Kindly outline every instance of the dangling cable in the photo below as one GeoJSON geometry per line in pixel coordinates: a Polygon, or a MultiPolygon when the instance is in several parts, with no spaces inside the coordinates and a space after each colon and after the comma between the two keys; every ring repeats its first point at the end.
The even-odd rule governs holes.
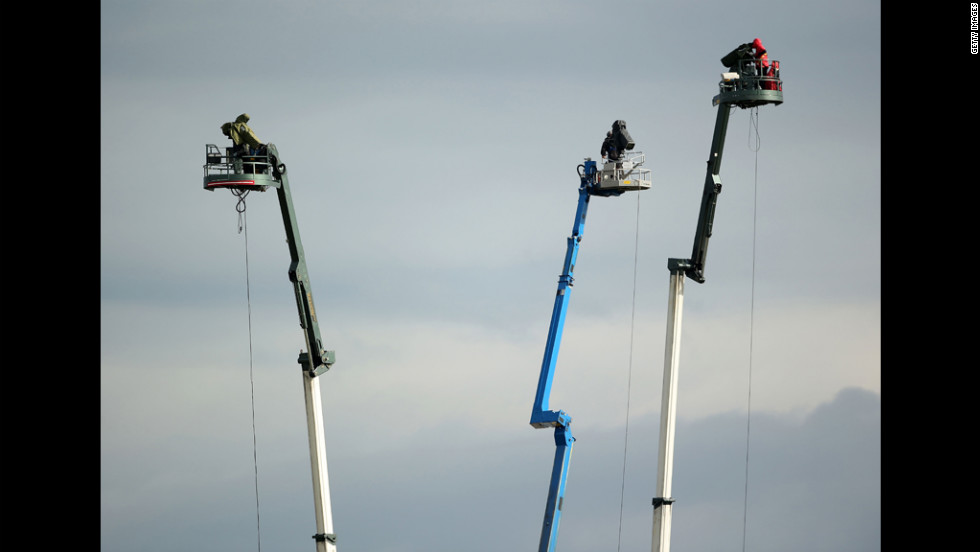
{"type": "Polygon", "coordinates": [[[254,385],[252,337],[249,267],[248,256],[247,220],[245,216],[246,207],[244,200],[250,190],[233,190],[233,194],[239,198],[236,208],[238,213],[239,233],[244,230],[245,254],[246,288],[248,311],[249,351],[249,371],[251,391],[251,408],[252,422],[253,454],[256,506],[257,540],[258,552],[261,552],[260,518],[258,481],[255,418],[254,393],[254,385]]]}
{"type": "MultiPolygon", "coordinates": [[[[232,194],[239,198],[239,199],[236,205],[236,210],[238,213],[238,233],[241,234],[243,229],[244,213],[246,209],[245,199],[251,190],[232,189],[232,194]]],[[[247,256],[247,249],[246,251],[246,258],[247,256]]]]}
{"type": "Polygon", "coordinates": [[[640,204],[639,201],[640,195],[637,194],[636,232],[635,234],[634,257],[634,265],[630,338],[627,387],[626,416],[626,427],[624,433],[624,447],[621,492],[621,498],[619,518],[619,531],[617,547],[618,552],[621,545],[623,513],[627,459],[630,403],[634,328],[635,322],[635,310],[636,301],[638,253],[639,223],[640,204]]]}
{"type": "Polygon", "coordinates": [[[750,111],[750,138],[749,147],[755,154],[753,230],[751,291],[750,306],[750,329],[748,375],[747,410],[746,439],[745,474],[745,486],[743,500],[743,531],[742,552],[745,551],[746,541],[747,511],[749,467],[750,429],[751,415],[751,399],[753,352],[754,324],[755,269],[756,265],[756,236],[757,208],[758,154],[760,147],[760,139],[758,131],[758,106],[750,111]],[[752,129],[755,129],[755,148],[752,147],[751,136],[752,129]]]}

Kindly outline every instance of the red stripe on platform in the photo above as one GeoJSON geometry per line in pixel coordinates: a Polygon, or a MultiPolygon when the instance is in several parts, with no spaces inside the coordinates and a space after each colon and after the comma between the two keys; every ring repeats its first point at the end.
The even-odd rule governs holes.
{"type": "Polygon", "coordinates": [[[221,181],[207,184],[210,187],[218,186],[237,185],[255,185],[255,180],[240,180],[238,181],[221,181]]]}

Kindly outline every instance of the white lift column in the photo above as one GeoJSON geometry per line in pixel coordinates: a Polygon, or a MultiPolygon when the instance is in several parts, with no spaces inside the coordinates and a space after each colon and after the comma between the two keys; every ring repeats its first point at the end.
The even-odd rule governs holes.
{"type": "Polygon", "coordinates": [[[314,537],[317,552],[336,552],[337,548],[333,525],[323,427],[323,419],[319,380],[307,370],[303,370],[304,395],[306,408],[310,449],[316,529],[317,533],[314,537]]]}
{"type": "Polygon", "coordinates": [[[657,480],[657,496],[654,500],[652,552],[670,552],[671,512],[673,500],[670,496],[673,470],[674,442],[676,419],[677,373],[679,362],[684,283],[685,277],[684,270],[671,267],[667,333],[666,338],[658,461],[659,465],[657,480]]]}

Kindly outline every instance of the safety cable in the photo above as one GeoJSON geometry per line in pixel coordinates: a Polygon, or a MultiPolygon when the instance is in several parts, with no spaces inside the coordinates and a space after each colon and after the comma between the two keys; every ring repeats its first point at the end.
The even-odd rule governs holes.
{"type": "Polygon", "coordinates": [[[251,390],[251,406],[253,449],[253,460],[255,487],[256,509],[257,539],[257,550],[261,552],[260,518],[258,481],[256,436],[255,421],[254,387],[252,336],[249,266],[248,257],[247,219],[245,215],[246,206],[244,201],[250,190],[233,190],[233,194],[239,198],[236,208],[238,215],[238,222],[239,234],[244,230],[246,289],[248,312],[249,356],[249,374],[251,390]]]}
{"type": "MultiPolygon", "coordinates": [[[[238,233],[241,234],[243,230],[244,213],[246,209],[245,199],[251,190],[232,189],[232,194],[239,198],[236,207],[236,211],[238,214],[238,233]]],[[[247,232],[246,234],[246,262],[247,260],[247,232]]]]}
{"type": "Polygon", "coordinates": [[[630,340],[627,385],[626,418],[626,426],[624,432],[624,445],[620,508],[619,517],[619,531],[617,547],[618,552],[621,546],[623,514],[627,458],[630,404],[633,348],[634,330],[635,323],[638,253],[639,227],[640,201],[640,194],[637,194],[636,227],[635,236],[632,305],[630,328],[630,340]]]}
{"type": "Polygon", "coordinates": [[[757,154],[760,148],[761,140],[758,131],[758,107],[753,107],[749,113],[749,117],[750,121],[748,139],[748,149],[756,154],[756,170],[757,168],[757,154]],[[752,142],[753,134],[755,138],[755,143],[752,142]]]}
{"type": "Polygon", "coordinates": [[[754,107],[750,112],[749,149],[754,152],[755,156],[754,176],[752,264],[750,308],[749,357],[748,367],[746,441],[745,470],[745,485],[743,499],[743,523],[742,552],[745,552],[746,540],[748,490],[749,468],[750,431],[751,421],[751,399],[754,329],[754,309],[755,285],[757,220],[758,170],[758,154],[761,142],[758,130],[758,107],[754,107]],[[753,129],[755,133],[755,143],[753,148],[751,139],[753,129]]]}

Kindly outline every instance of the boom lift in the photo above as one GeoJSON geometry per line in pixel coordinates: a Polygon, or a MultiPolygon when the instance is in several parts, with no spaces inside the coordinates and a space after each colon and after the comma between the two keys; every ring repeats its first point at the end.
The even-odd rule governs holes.
{"type": "Polygon", "coordinates": [[[276,188],[291,258],[288,276],[294,287],[300,325],[303,330],[306,351],[300,350],[298,360],[302,370],[313,483],[316,532],[313,536],[317,552],[336,552],[336,538],[333,527],[325,449],[322,427],[322,406],[318,376],[328,371],[335,361],[335,352],[323,349],[305,257],[284,165],[274,144],[259,144],[247,125],[248,116],[244,114],[237,119],[230,136],[235,142],[235,147],[227,147],[223,154],[215,144],[207,144],[204,171],[204,189],[210,191],[225,188],[239,195],[253,190],[263,192],[270,187],[276,188]],[[240,140],[236,131],[245,137],[240,140]],[[248,147],[249,140],[255,148],[248,147]]]}
{"type": "Polygon", "coordinates": [[[752,43],[743,44],[720,60],[729,70],[722,75],[719,94],[712,99],[713,105],[718,107],[698,221],[691,258],[686,259],[670,258],[667,263],[670,274],[670,287],[658,458],[657,497],[653,498],[653,552],[669,552],[672,504],[671,491],[676,413],[677,373],[679,360],[684,276],[703,284],[708,241],[711,236],[717,198],[721,190],[720,171],[724,144],[730,112],[735,107],[744,109],[769,104],[779,105],[783,102],[782,85],[779,75],[779,62],[769,60],[758,38],[752,43]]]}
{"type": "Polygon", "coordinates": [[[620,195],[627,191],[649,189],[652,183],[649,169],[639,168],[646,159],[641,152],[631,152],[635,145],[627,130],[623,121],[615,121],[612,134],[616,147],[616,160],[611,157],[599,172],[595,161],[588,158],[577,168],[580,179],[579,198],[571,236],[567,240],[567,249],[553,310],[538,384],[529,425],[538,428],[554,427],[556,450],[538,552],[551,552],[555,550],[567,474],[574,438],[570,430],[571,417],[564,410],[549,410],[549,400],[567,308],[569,292],[573,282],[573,273],[590,198],[594,195],[607,197],[620,195]]]}

